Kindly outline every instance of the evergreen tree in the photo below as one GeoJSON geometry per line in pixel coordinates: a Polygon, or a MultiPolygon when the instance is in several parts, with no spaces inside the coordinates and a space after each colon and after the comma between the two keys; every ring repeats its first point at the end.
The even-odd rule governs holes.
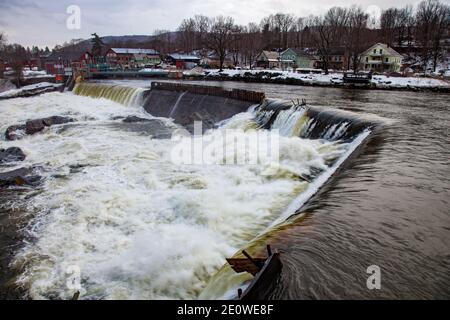
{"type": "Polygon", "coordinates": [[[95,33],[92,34],[93,38],[91,40],[92,44],[92,48],[91,52],[94,57],[98,57],[101,56],[102,52],[102,48],[104,45],[104,44],[100,37],[95,33]]]}

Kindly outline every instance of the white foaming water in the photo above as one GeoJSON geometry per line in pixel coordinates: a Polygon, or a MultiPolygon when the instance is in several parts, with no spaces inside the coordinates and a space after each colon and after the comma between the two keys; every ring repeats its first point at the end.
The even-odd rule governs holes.
{"type": "Polygon", "coordinates": [[[329,126],[326,130],[324,135],[323,136],[324,139],[332,141],[340,139],[342,136],[346,131],[350,125],[351,124],[347,122],[343,122],[341,123],[337,123],[329,126]]]}
{"type": "MultiPolygon", "coordinates": [[[[41,163],[48,170],[44,190],[32,199],[28,207],[37,214],[30,230],[35,238],[34,242],[26,246],[17,257],[17,263],[26,262],[27,268],[18,281],[27,287],[31,298],[68,298],[74,293],[66,285],[68,266],[77,266],[81,269],[82,293],[85,298],[196,298],[209,276],[223,263],[225,257],[233,253],[256,233],[271,222],[296,194],[297,189],[302,189],[303,182],[287,179],[271,179],[261,173],[272,165],[265,163],[255,166],[172,166],[169,157],[173,143],[115,129],[107,125],[113,116],[134,114],[144,116],[139,109],[131,109],[103,99],[98,100],[66,94],[56,93],[30,99],[18,99],[0,103],[3,130],[8,125],[23,121],[32,114],[37,118],[56,114],[72,116],[80,121],[60,132],[59,127],[50,127],[45,132],[4,144],[20,146],[27,154],[27,164],[41,163]],[[70,173],[70,166],[85,165],[82,170],[70,173]]],[[[324,166],[324,159],[317,149],[321,143],[284,138],[282,146],[293,153],[284,152],[283,159],[287,166],[307,170],[309,162],[324,166]]],[[[233,120],[227,126],[233,128],[233,120]]]]}
{"type": "MultiPolygon", "coordinates": [[[[275,164],[269,159],[263,159],[256,165],[173,165],[170,156],[174,143],[190,143],[189,138],[178,141],[153,139],[140,133],[124,131],[110,123],[121,123],[110,119],[116,116],[134,115],[152,118],[139,108],[131,108],[103,99],[95,99],[68,94],[53,93],[33,98],[0,101],[1,129],[27,119],[56,115],[70,115],[79,121],[73,124],[48,128],[43,132],[14,142],[1,141],[2,147],[17,146],[25,151],[27,158],[21,165],[41,164],[46,170],[42,173],[46,178],[42,192],[30,199],[28,210],[36,215],[28,229],[33,239],[16,256],[16,265],[26,265],[17,282],[27,288],[31,298],[70,298],[75,290],[66,285],[70,275],[66,272],[75,265],[81,271],[81,298],[126,299],[189,299],[197,297],[209,279],[225,260],[281,216],[285,218],[292,201],[298,202],[302,192],[310,192],[309,184],[298,177],[316,169],[327,170],[327,161],[351,152],[348,145],[280,136],[280,164],[275,164]]],[[[247,135],[251,129],[251,115],[243,113],[234,117],[221,128],[207,132],[213,139],[221,129],[235,130],[235,135],[247,135]]],[[[237,156],[246,150],[236,149],[237,156]]]]}
{"type": "Polygon", "coordinates": [[[106,84],[96,83],[89,83],[83,82],[78,84],[77,84],[73,90],[74,93],[78,95],[89,96],[95,98],[105,98],[124,105],[129,106],[137,106],[142,105],[143,101],[143,93],[145,89],[137,87],[131,87],[127,86],[106,84]]]}
{"type": "Polygon", "coordinates": [[[306,108],[301,107],[299,108],[293,108],[286,110],[280,111],[271,127],[273,129],[279,129],[281,135],[287,136],[291,136],[298,135],[299,131],[304,123],[304,122],[300,121],[301,118],[308,119],[305,117],[306,113],[306,108]]]}

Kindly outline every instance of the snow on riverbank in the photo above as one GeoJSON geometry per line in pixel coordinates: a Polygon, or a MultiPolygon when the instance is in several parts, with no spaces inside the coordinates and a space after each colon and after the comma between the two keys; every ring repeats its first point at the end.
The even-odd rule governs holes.
{"type": "Polygon", "coordinates": [[[61,86],[61,84],[52,83],[46,82],[40,82],[42,83],[38,83],[22,87],[18,89],[7,90],[7,91],[0,93],[0,99],[4,98],[8,98],[19,97],[28,93],[38,91],[44,91],[48,89],[53,89],[57,88],[61,86]]]}
{"type": "MultiPolygon", "coordinates": [[[[249,77],[260,77],[263,79],[271,79],[275,80],[284,79],[291,79],[300,80],[308,84],[318,84],[322,85],[331,84],[339,84],[343,83],[343,73],[331,73],[327,75],[323,74],[302,74],[288,71],[268,70],[224,70],[220,73],[218,69],[205,71],[205,76],[212,77],[224,76],[232,78],[233,77],[240,77],[244,78],[249,77]]],[[[433,87],[440,88],[450,88],[450,82],[442,80],[430,78],[408,77],[391,77],[383,75],[377,75],[372,78],[371,83],[376,85],[377,87],[398,88],[412,87],[429,88],[433,87]]]]}
{"type": "Polygon", "coordinates": [[[46,74],[48,73],[44,70],[39,70],[41,71],[35,70],[25,70],[27,69],[23,70],[23,74],[24,78],[28,79],[29,78],[43,78],[54,77],[54,75],[46,74]]]}

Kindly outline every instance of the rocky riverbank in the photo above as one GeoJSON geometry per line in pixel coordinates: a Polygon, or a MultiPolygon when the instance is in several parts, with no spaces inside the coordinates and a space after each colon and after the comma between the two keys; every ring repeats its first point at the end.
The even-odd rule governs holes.
{"type": "Polygon", "coordinates": [[[302,74],[294,72],[269,70],[208,70],[203,73],[195,74],[187,73],[183,76],[188,79],[222,81],[237,81],[259,83],[267,83],[306,86],[312,86],[359,89],[374,90],[387,90],[420,91],[450,93],[450,82],[444,80],[431,78],[409,77],[391,77],[383,75],[374,75],[369,84],[358,84],[344,83],[342,73],[318,74],[302,74]]]}
{"type": "Polygon", "coordinates": [[[47,82],[38,83],[22,87],[18,89],[11,89],[0,93],[0,100],[16,98],[23,97],[28,97],[38,95],[49,92],[60,91],[64,90],[64,84],[58,84],[47,82]]]}

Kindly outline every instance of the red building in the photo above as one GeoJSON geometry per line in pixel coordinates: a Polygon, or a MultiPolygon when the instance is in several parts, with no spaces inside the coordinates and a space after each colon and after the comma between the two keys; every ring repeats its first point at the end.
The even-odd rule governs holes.
{"type": "Polygon", "coordinates": [[[0,57],[0,78],[3,78],[4,74],[5,66],[3,61],[0,57]]]}
{"type": "Polygon", "coordinates": [[[166,58],[166,62],[176,66],[176,68],[181,70],[186,69],[191,69],[197,66],[202,58],[200,58],[194,55],[181,54],[177,53],[172,53],[174,54],[169,54],[166,58]]]}
{"type": "Polygon", "coordinates": [[[80,68],[85,68],[93,62],[93,57],[91,53],[87,51],[83,52],[84,53],[69,51],[70,52],[59,51],[57,52],[53,52],[50,56],[46,58],[45,65],[45,69],[48,74],[64,74],[73,67],[80,68]]]}
{"type": "Polygon", "coordinates": [[[136,68],[151,66],[155,66],[161,63],[159,52],[153,49],[127,48],[111,48],[105,53],[106,61],[109,65],[114,66],[118,66],[123,69],[136,68]]]}

